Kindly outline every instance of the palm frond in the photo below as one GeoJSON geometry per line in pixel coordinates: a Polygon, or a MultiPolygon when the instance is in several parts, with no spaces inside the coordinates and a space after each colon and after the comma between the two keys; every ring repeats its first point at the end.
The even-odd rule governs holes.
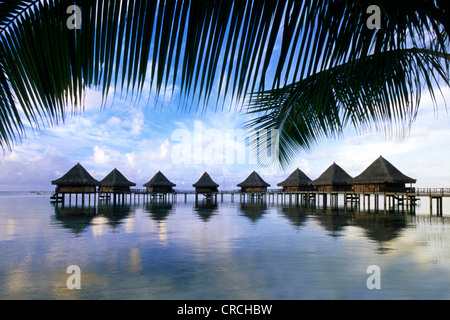
{"type": "MultiPolygon", "coordinates": [[[[352,0],[312,0],[308,1],[282,0],[223,1],[219,0],[137,0],[119,1],[97,0],[0,0],[0,144],[4,149],[22,135],[27,124],[39,127],[62,121],[67,113],[82,110],[85,88],[100,88],[105,100],[111,88],[130,94],[138,94],[147,86],[159,94],[169,86],[179,86],[182,99],[195,98],[197,103],[206,105],[214,94],[218,103],[221,97],[229,97],[243,103],[248,93],[261,92],[255,97],[264,97],[267,88],[289,90],[293,84],[320,78],[319,73],[335,70],[355,60],[362,60],[378,53],[413,48],[425,48],[430,38],[435,40],[432,51],[448,55],[449,7],[447,0],[352,0]],[[366,7],[374,4],[382,8],[382,30],[370,30],[366,25],[367,16],[366,7]],[[67,7],[77,5],[81,10],[81,29],[67,28],[67,7]]],[[[423,68],[435,71],[436,63],[422,59],[423,68]]],[[[313,122],[305,126],[305,130],[325,125],[313,122]]],[[[320,89],[324,99],[333,93],[320,89]]],[[[404,81],[405,91],[410,83],[404,81]]],[[[385,99],[396,100],[396,95],[385,99]]]]}
{"type": "Polygon", "coordinates": [[[70,50],[66,39],[70,39],[69,32],[65,26],[66,12],[50,3],[44,2],[19,1],[14,4],[6,2],[0,4],[7,9],[0,18],[0,83],[0,107],[2,111],[0,141],[0,145],[4,148],[10,146],[17,136],[23,133],[24,121],[35,126],[52,124],[63,119],[66,106],[70,101],[76,107],[79,103],[81,94],[76,92],[77,82],[82,82],[82,78],[64,67],[70,64],[70,50]],[[55,44],[59,49],[52,49],[55,44]]]}
{"type": "MultiPolygon", "coordinates": [[[[283,88],[256,93],[250,101],[248,112],[254,115],[253,119],[247,122],[247,127],[257,131],[274,130],[278,131],[277,141],[272,141],[279,145],[278,158],[269,159],[283,167],[291,162],[301,150],[310,148],[325,138],[335,138],[342,134],[345,127],[349,125],[360,131],[373,130],[389,135],[402,136],[410,127],[411,123],[415,120],[419,106],[421,94],[424,88],[433,93],[434,88],[442,82],[446,85],[450,85],[448,69],[442,65],[440,57],[425,50],[413,49],[404,49],[385,52],[352,61],[316,74],[283,88]]],[[[261,143],[260,139],[255,133],[250,143],[254,146],[261,143]]],[[[261,163],[266,166],[273,163],[261,163]]]]}
{"type": "Polygon", "coordinates": [[[232,91],[235,97],[243,96],[250,80],[255,74],[252,70],[260,70],[264,57],[262,53],[270,42],[272,46],[282,22],[273,23],[274,14],[279,18],[286,5],[284,0],[275,5],[268,1],[223,1],[181,0],[152,1],[142,0],[120,1],[92,0],[32,0],[26,1],[0,1],[0,27],[1,83],[2,133],[0,143],[3,148],[23,132],[13,128],[22,128],[25,121],[34,126],[44,125],[63,120],[66,111],[78,111],[83,104],[83,93],[87,87],[101,88],[103,97],[107,97],[110,89],[114,88],[130,94],[142,92],[147,79],[158,95],[168,84],[179,84],[184,97],[197,96],[207,102],[218,79],[222,82],[218,92],[232,91]],[[81,29],[69,29],[66,23],[70,17],[66,10],[74,4],[81,9],[81,29]],[[13,117],[23,111],[25,116],[13,117]]]}

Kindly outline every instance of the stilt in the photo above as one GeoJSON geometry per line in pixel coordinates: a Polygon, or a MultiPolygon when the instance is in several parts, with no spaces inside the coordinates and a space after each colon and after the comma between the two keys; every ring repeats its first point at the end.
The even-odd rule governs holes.
{"type": "Polygon", "coordinates": [[[362,197],[363,195],[363,211],[365,214],[365,199],[366,197],[364,193],[363,193],[362,197]]]}
{"type": "Polygon", "coordinates": [[[432,214],[432,201],[433,199],[430,195],[429,199],[430,205],[430,217],[432,214]]]}
{"type": "Polygon", "coordinates": [[[344,212],[346,215],[347,211],[347,204],[348,198],[347,193],[344,193],[344,212]]]}

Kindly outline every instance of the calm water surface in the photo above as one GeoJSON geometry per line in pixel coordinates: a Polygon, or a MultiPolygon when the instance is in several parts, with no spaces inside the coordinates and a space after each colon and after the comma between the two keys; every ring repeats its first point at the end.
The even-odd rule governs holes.
{"type": "MultiPolygon", "coordinates": [[[[0,299],[290,299],[450,299],[450,212],[439,218],[419,210],[430,207],[423,203],[415,216],[403,214],[371,214],[316,211],[280,204],[243,204],[226,200],[213,205],[201,201],[197,207],[191,199],[170,204],[140,203],[124,206],[100,205],[90,209],[57,208],[49,202],[49,194],[0,193],[0,299]],[[367,268],[372,265],[380,266],[381,273],[381,290],[368,290],[366,283],[368,277],[367,268]],[[81,271],[81,290],[68,290],[66,283],[69,276],[66,268],[71,265],[78,265],[81,271]]],[[[450,210],[450,204],[444,203],[444,210],[450,210]]]]}

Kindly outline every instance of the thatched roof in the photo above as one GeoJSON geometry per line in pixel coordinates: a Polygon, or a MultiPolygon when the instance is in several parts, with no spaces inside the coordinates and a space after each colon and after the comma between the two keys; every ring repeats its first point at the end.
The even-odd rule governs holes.
{"type": "Polygon", "coordinates": [[[287,179],[277,184],[278,186],[287,187],[308,186],[310,181],[311,183],[311,179],[307,176],[298,168],[287,178],[287,179]]]}
{"type": "Polygon", "coordinates": [[[143,185],[146,187],[175,187],[176,185],[167,179],[164,174],[159,171],[153,176],[153,177],[150,181],[143,185]]]}
{"type": "Polygon", "coordinates": [[[193,183],[193,187],[200,188],[219,187],[219,185],[212,180],[212,179],[206,171],[194,185],[193,183]]]}
{"type": "Polygon", "coordinates": [[[411,178],[407,176],[402,173],[388,161],[381,156],[376,160],[364,171],[356,177],[350,180],[350,183],[396,183],[400,184],[409,183],[415,183],[416,179],[411,178]]]}
{"type": "Polygon", "coordinates": [[[266,182],[254,171],[245,179],[245,180],[237,185],[239,187],[268,187],[271,185],[266,182]]]}
{"type": "Polygon", "coordinates": [[[79,163],[72,168],[64,175],[60,178],[52,181],[51,183],[54,185],[63,186],[98,186],[100,182],[95,179],[87,172],[85,168],[79,163]]]}
{"type": "Polygon", "coordinates": [[[339,166],[335,163],[334,163],[315,180],[310,183],[312,185],[318,186],[325,185],[331,185],[335,186],[340,185],[348,185],[349,183],[348,182],[352,177],[347,173],[339,166]]]}
{"type": "Polygon", "coordinates": [[[103,187],[125,187],[136,186],[136,184],[128,180],[120,171],[115,168],[102,180],[100,181],[99,185],[103,187]]]}

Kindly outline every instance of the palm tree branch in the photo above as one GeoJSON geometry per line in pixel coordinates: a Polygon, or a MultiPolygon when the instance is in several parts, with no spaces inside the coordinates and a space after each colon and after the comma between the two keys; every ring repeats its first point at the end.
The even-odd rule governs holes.
{"type": "MultiPolygon", "coordinates": [[[[25,114],[18,121],[26,121],[35,126],[63,121],[67,111],[76,112],[83,109],[83,94],[88,87],[100,88],[105,102],[111,89],[118,89],[130,95],[140,94],[145,87],[151,91],[155,89],[157,95],[169,84],[180,86],[180,96],[204,98],[205,106],[214,91],[243,103],[248,92],[263,91],[268,87],[276,89],[312,78],[317,74],[381,52],[405,48],[411,34],[424,44],[430,36],[437,39],[435,51],[448,54],[448,23],[441,11],[447,5],[445,0],[413,0],[397,5],[391,0],[340,0],[299,2],[294,0],[268,1],[264,0],[240,1],[169,0],[165,1],[47,0],[23,1],[0,1],[0,51],[2,67],[2,107],[11,109],[4,111],[4,115],[25,114]],[[365,10],[369,4],[376,4],[383,8],[383,27],[381,31],[369,30],[366,25],[367,15],[365,10]],[[67,29],[67,7],[75,4],[81,8],[81,30],[67,29]]],[[[0,135],[0,145],[5,146],[13,135],[0,135]]],[[[0,126],[8,126],[6,119],[0,126]]]]}
{"type": "MultiPolygon", "coordinates": [[[[442,62],[442,54],[425,50],[412,48],[386,52],[355,60],[316,74],[303,80],[279,89],[255,93],[248,105],[248,113],[255,117],[247,122],[246,126],[255,130],[279,130],[279,158],[273,160],[284,166],[303,149],[309,149],[323,138],[335,138],[341,135],[346,126],[351,125],[358,131],[375,130],[385,134],[403,136],[416,117],[422,91],[424,86],[434,96],[435,87],[442,81],[449,86],[448,64],[442,62]]],[[[251,142],[256,143],[254,136],[251,142]]]]}

